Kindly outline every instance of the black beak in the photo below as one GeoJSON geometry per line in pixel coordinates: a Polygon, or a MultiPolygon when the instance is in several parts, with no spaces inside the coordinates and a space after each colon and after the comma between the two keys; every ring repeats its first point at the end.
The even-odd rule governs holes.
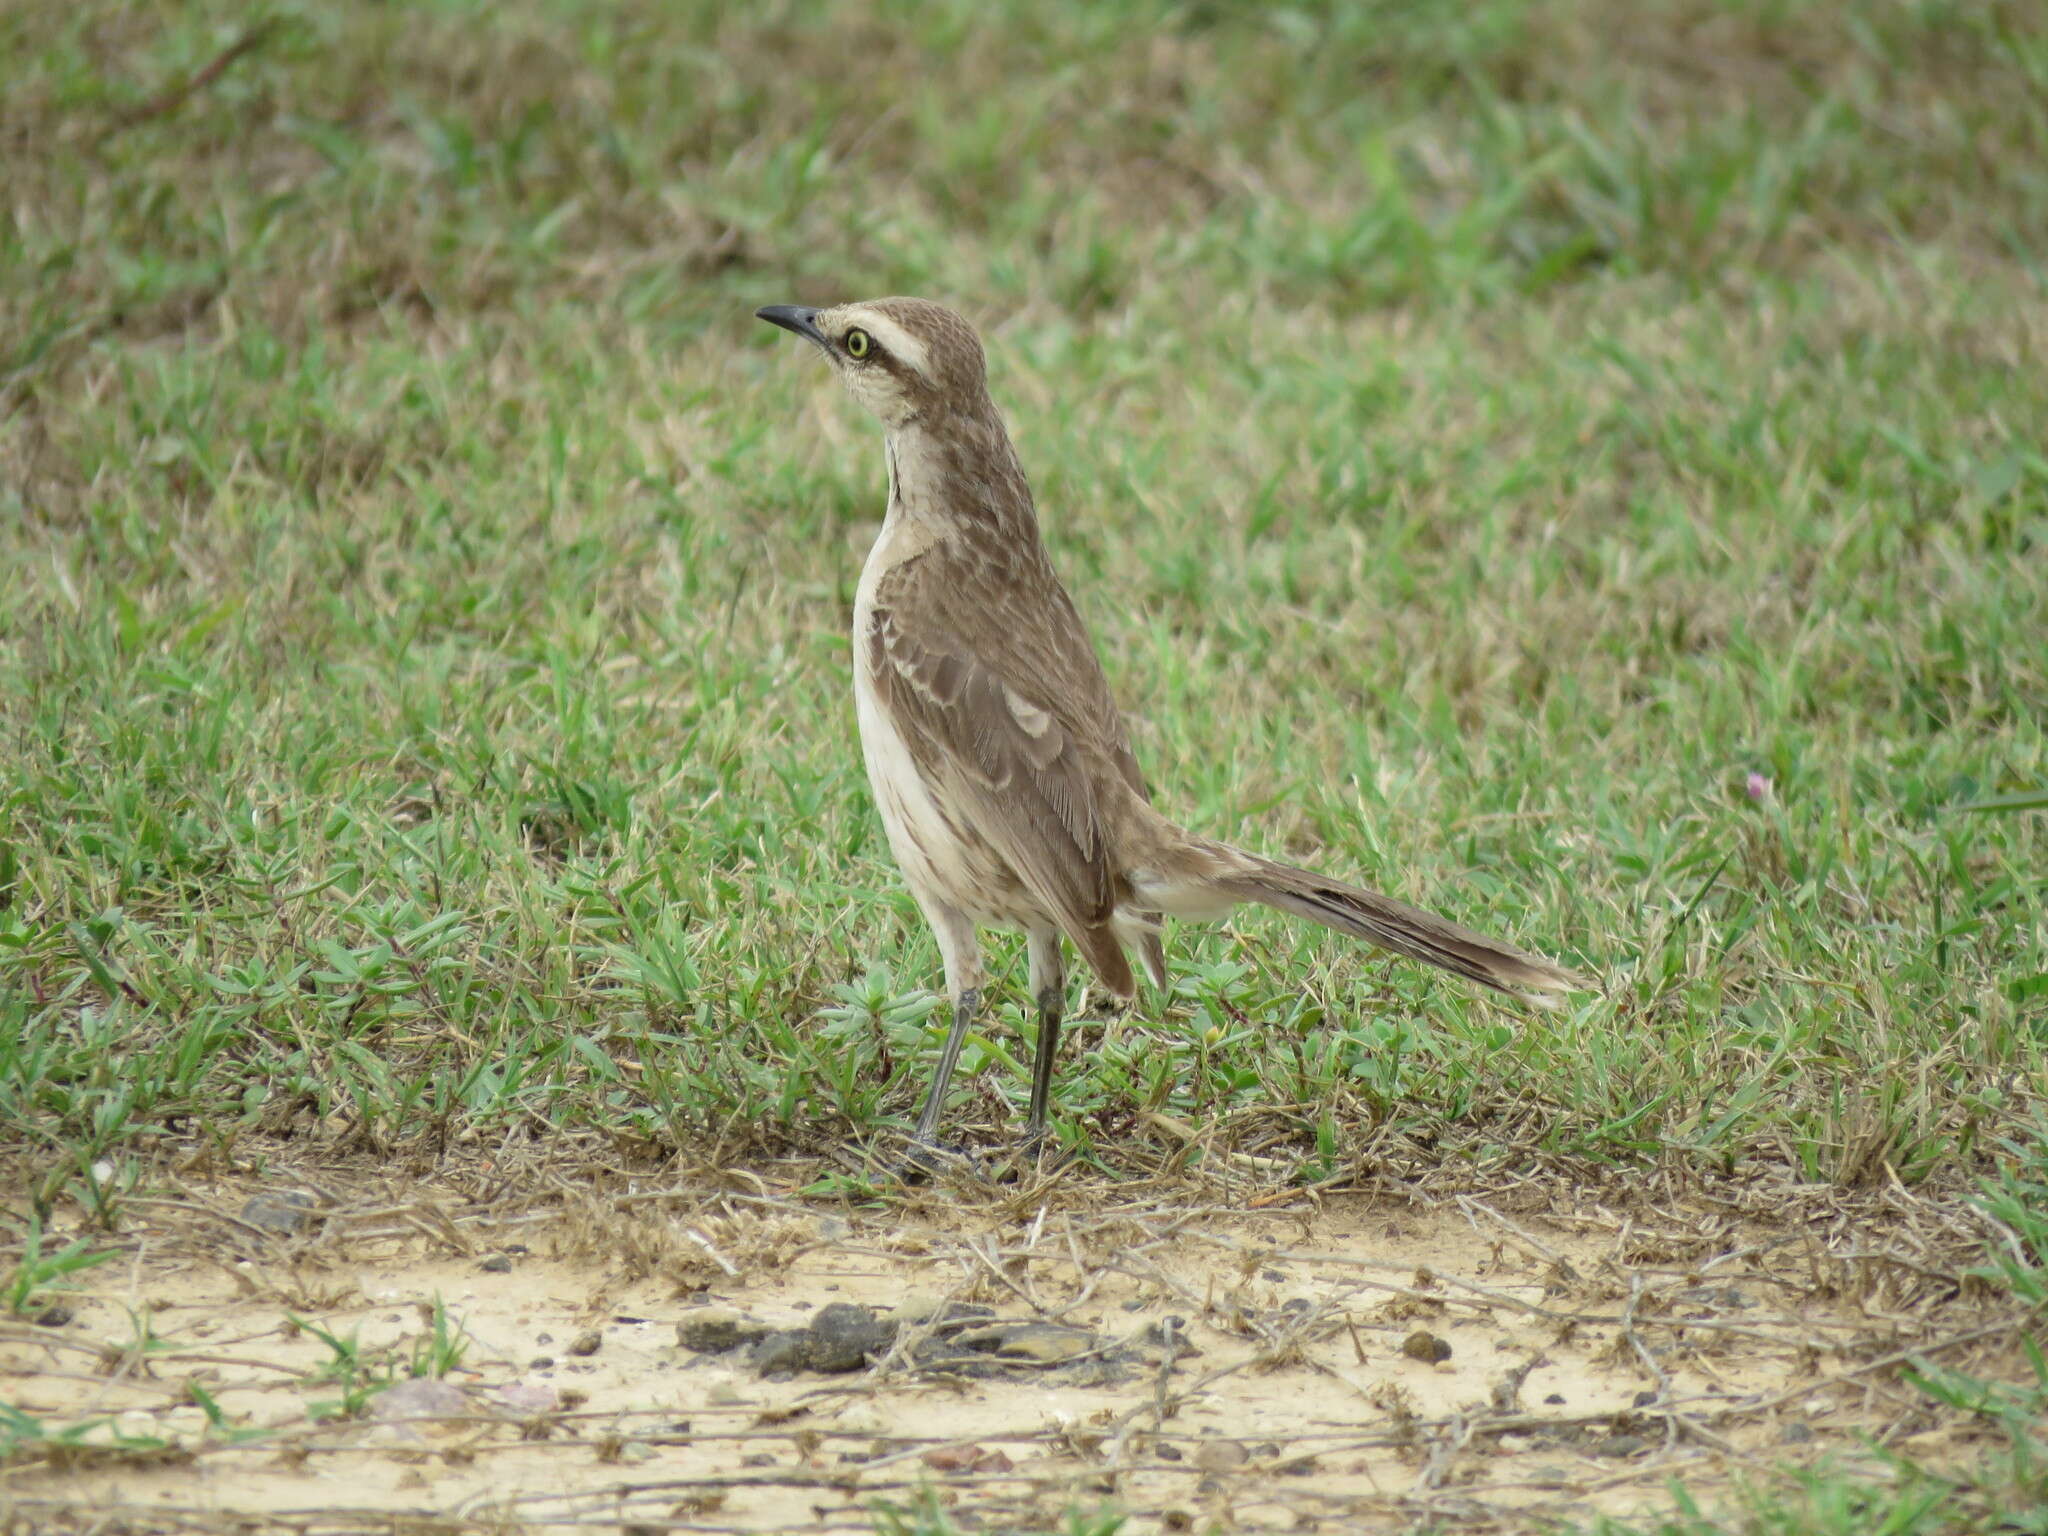
{"type": "Polygon", "coordinates": [[[830,349],[827,339],[816,327],[815,318],[821,311],[810,307],[790,305],[770,305],[756,311],[757,317],[788,330],[813,342],[823,348],[830,349]]]}

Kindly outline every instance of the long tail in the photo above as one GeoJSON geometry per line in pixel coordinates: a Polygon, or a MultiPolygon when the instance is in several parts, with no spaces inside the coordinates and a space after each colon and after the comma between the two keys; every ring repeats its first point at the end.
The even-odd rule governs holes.
{"type": "Polygon", "coordinates": [[[1213,889],[1239,900],[1251,900],[1297,915],[1546,1008],[1556,1006],[1550,994],[1589,989],[1591,982],[1561,966],[1381,894],[1235,849],[1210,845],[1238,869],[1213,876],[1213,889]]]}

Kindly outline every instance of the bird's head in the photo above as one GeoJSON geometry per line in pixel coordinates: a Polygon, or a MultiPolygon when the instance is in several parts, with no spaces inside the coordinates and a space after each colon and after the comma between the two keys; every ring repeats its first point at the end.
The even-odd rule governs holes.
{"type": "Polygon", "coordinates": [[[893,432],[922,421],[934,425],[950,415],[980,414],[987,409],[985,358],[980,342],[969,322],[942,306],[921,298],[891,297],[819,309],[787,304],[758,309],[757,316],[814,342],[825,354],[855,399],[893,432]]]}

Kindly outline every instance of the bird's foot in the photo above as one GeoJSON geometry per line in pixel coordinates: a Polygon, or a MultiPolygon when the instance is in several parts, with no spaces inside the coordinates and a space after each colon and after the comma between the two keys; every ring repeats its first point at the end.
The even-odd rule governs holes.
{"type": "Polygon", "coordinates": [[[1073,1156],[1043,1127],[1027,1133],[1015,1144],[1007,1161],[1006,1178],[1021,1181],[1033,1178],[1044,1179],[1060,1172],[1073,1161],[1073,1156]]]}
{"type": "Polygon", "coordinates": [[[898,1178],[907,1184],[922,1184],[935,1177],[971,1175],[979,1171],[972,1156],[964,1150],[934,1141],[913,1138],[895,1168],[898,1178]]]}

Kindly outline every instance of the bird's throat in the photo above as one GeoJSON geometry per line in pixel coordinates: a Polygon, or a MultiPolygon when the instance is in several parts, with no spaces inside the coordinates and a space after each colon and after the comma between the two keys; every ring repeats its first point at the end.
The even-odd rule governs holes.
{"type": "Polygon", "coordinates": [[[1038,529],[1029,486],[1001,420],[990,412],[951,414],[934,423],[922,419],[891,429],[885,438],[889,481],[888,519],[932,524],[939,533],[1037,541],[1038,529]]]}

